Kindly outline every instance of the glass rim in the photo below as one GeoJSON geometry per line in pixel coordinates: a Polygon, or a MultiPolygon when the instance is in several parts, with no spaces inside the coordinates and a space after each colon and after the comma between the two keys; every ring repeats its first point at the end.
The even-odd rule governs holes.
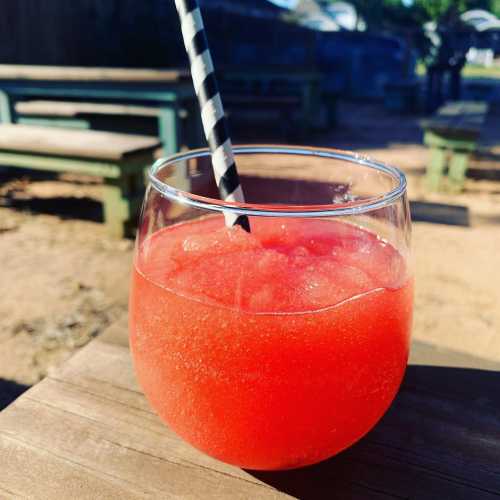
{"type": "Polygon", "coordinates": [[[189,206],[209,211],[251,216],[282,217],[323,217],[357,215],[386,207],[396,202],[406,193],[407,185],[406,175],[399,169],[372,159],[362,154],[329,148],[297,146],[267,145],[240,145],[232,147],[235,156],[247,154],[276,154],[302,156],[310,156],[319,158],[341,160],[380,171],[392,177],[397,183],[396,187],[384,193],[361,200],[355,200],[337,203],[313,205],[285,204],[261,204],[233,202],[193,194],[175,187],[159,179],[158,174],[164,167],[173,166],[180,162],[202,157],[210,157],[210,150],[206,148],[195,149],[174,154],[167,157],[158,159],[148,170],[149,179],[153,188],[167,198],[189,206]]]}

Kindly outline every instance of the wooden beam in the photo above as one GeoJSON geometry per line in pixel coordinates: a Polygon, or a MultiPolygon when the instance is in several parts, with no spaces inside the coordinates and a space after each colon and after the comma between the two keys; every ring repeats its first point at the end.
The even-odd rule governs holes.
{"type": "Polygon", "coordinates": [[[59,172],[72,172],[108,178],[118,178],[121,174],[121,168],[112,162],[95,161],[73,157],[58,157],[49,155],[35,154],[31,154],[23,152],[0,151],[0,165],[5,166],[20,167],[41,170],[59,172]]]}
{"type": "Polygon", "coordinates": [[[160,69],[140,68],[136,69],[130,68],[100,68],[96,67],[52,66],[22,65],[10,65],[4,64],[0,66],[0,79],[11,80],[36,80],[59,81],[97,81],[120,82],[176,82],[190,78],[190,74],[189,70],[185,68],[164,70],[160,69]]]}
{"type": "Polygon", "coordinates": [[[58,128],[29,126],[24,125],[1,124],[0,129],[0,151],[13,152],[19,152],[60,156],[119,161],[129,154],[144,151],[151,151],[160,146],[159,140],[155,137],[113,133],[113,132],[69,130],[58,128]]]}

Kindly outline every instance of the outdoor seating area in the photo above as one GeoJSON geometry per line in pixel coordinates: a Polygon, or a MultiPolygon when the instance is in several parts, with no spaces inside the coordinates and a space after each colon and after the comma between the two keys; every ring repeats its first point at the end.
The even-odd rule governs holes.
{"type": "Polygon", "coordinates": [[[12,167],[23,167],[54,172],[68,172],[101,177],[105,180],[104,215],[106,226],[111,235],[120,238],[134,233],[134,228],[144,193],[148,167],[153,163],[155,150],[160,147],[160,142],[153,137],[94,131],[62,130],[49,127],[39,127],[26,125],[0,124],[0,164],[12,167]]]}
{"type": "Polygon", "coordinates": [[[500,275],[500,7],[494,2],[380,2],[380,6],[329,0],[203,0],[174,2],[114,0],[44,6],[38,1],[9,5],[0,21],[0,259],[0,498],[67,499],[229,499],[492,500],[500,495],[500,291],[497,285],[500,275]]]}
{"type": "Polygon", "coordinates": [[[189,80],[189,73],[185,70],[167,70],[163,71],[134,69],[54,67],[0,65],[0,120],[4,123],[23,123],[23,115],[35,114],[39,119],[36,124],[69,126],[72,119],[81,121],[72,125],[81,128],[90,128],[92,120],[85,121],[84,116],[99,117],[101,121],[94,125],[108,124],[112,132],[116,126],[119,132],[126,132],[118,117],[135,117],[128,122],[129,132],[142,132],[136,117],[154,118],[156,122],[150,135],[159,136],[166,154],[177,152],[182,146],[189,147],[201,146],[203,139],[195,95],[189,80]],[[55,102],[48,110],[46,101],[55,102]],[[69,121],[60,123],[64,117],[69,121]],[[48,121],[55,117],[57,122],[48,121]],[[104,120],[105,116],[113,119],[104,120]],[[77,102],[80,107],[75,108],[77,102]]]}
{"type": "Polygon", "coordinates": [[[300,139],[316,129],[327,128],[333,124],[334,120],[335,100],[329,98],[327,110],[323,112],[323,99],[321,87],[322,75],[317,71],[284,68],[269,67],[221,68],[221,86],[228,112],[233,112],[240,120],[244,120],[249,112],[258,113],[261,120],[274,110],[278,111],[279,123],[286,127],[284,133],[284,138],[300,139]]]}

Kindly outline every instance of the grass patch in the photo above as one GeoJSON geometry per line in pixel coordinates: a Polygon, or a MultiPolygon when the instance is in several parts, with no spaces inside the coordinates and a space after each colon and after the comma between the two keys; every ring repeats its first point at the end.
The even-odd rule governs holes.
{"type": "MultiPolygon", "coordinates": [[[[493,66],[489,68],[486,67],[467,64],[463,69],[462,76],[466,78],[483,78],[500,79],[500,66],[493,66]]],[[[417,66],[416,71],[417,75],[421,76],[425,76],[425,65],[420,62],[417,66]]]]}

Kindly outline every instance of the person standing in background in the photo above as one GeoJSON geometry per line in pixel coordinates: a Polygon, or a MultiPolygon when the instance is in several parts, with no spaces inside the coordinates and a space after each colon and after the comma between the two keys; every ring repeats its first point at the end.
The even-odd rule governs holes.
{"type": "Polygon", "coordinates": [[[425,62],[427,69],[426,100],[426,111],[431,114],[444,103],[446,99],[459,100],[461,96],[461,73],[466,61],[466,54],[469,43],[463,43],[465,34],[471,29],[461,19],[456,7],[452,5],[439,20],[435,31],[426,34],[430,44],[425,62]],[[444,90],[445,77],[448,77],[448,88],[444,90]]]}

